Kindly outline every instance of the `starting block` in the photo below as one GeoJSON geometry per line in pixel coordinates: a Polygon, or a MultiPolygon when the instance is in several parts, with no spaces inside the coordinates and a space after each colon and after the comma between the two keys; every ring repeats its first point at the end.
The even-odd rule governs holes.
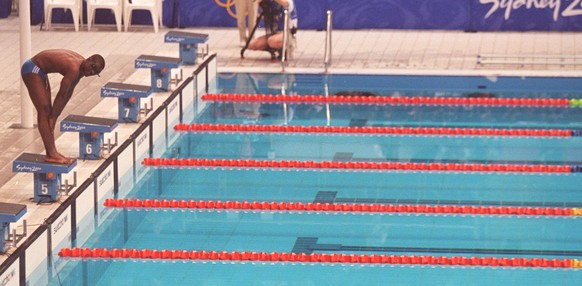
{"type": "Polygon", "coordinates": [[[117,127],[117,120],[76,115],[69,115],[61,121],[61,126],[60,130],[64,132],[79,132],[79,157],[84,159],[97,160],[102,157],[102,151],[104,144],[104,132],[110,132],[117,127]]]}
{"type": "Polygon", "coordinates": [[[21,172],[34,173],[34,201],[38,203],[43,202],[52,202],[57,201],[60,195],[59,190],[60,190],[62,173],[68,173],[76,166],[77,162],[75,159],[70,165],[44,162],[45,156],[40,154],[22,153],[13,163],[13,172],[21,172]]]}
{"type": "MultiPolygon", "coordinates": [[[[26,205],[9,203],[0,202],[0,232],[2,235],[2,240],[0,244],[0,253],[6,253],[6,244],[10,237],[10,223],[13,223],[17,221],[25,214],[27,210],[26,205]]],[[[16,237],[13,238],[16,240],[16,237]]]]}
{"type": "Polygon", "coordinates": [[[135,68],[151,68],[151,84],[155,91],[168,91],[170,83],[171,75],[171,68],[178,68],[182,61],[178,58],[144,55],[140,55],[135,61],[135,68]]]}
{"type": "MultiPolygon", "coordinates": [[[[118,97],[118,118],[119,122],[128,123],[128,122],[135,123],[140,121],[141,108],[140,99],[149,96],[153,91],[152,87],[148,86],[119,83],[109,82],[101,88],[101,97],[118,97]]],[[[144,113],[147,115],[148,111],[147,107],[144,113]]]]}
{"type": "Polygon", "coordinates": [[[186,32],[171,31],[166,34],[164,40],[167,43],[179,43],[179,56],[183,64],[188,65],[192,65],[196,64],[197,56],[197,45],[208,41],[208,34],[202,34],[186,32]]]}

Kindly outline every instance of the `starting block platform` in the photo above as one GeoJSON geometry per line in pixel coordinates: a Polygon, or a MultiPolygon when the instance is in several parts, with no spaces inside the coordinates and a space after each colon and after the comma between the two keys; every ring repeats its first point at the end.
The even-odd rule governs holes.
{"type": "Polygon", "coordinates": [[[128,123],[134,123],[139,122],[140,119],[141,99],[149,96],[153,92],[153,88],[149,86],[138,85],[110,82],[101,88],[101,97],[114,97],[118,98],[118,118],[119,122],[128,123]]]}
{"type": "Polygon", "coordinates": [[[9,203],[0,202],[0,232],[2,235],[2,240],[0,244],[0,254],[5,252],[7,240],[10,236],[10,223],[16,222],[26,213],[27,209],[26,205],[9,203]]]}
{"type": "Polygon", "coordinates": [[[61,184],[61,178],[63,173],[69,173],[77,164],[77,160],[75,160],[69,165],[45,162],[45,155],[27,153],[23,153],[13,161],[13,172],[34,173],[34,202],[55,202],[60,196],[59,191],[61,184]]]}
{"type": "Polygon", "coordinates": [[[113,131],[118,125],[117,120],[76,115],[69,115],[61,121],[61,125],[60,130],[64,132],[79,132],[79,157],[84,159],[97,160],[101,158],[104,141],[104,133],[113,131]]]}
{"type": "Polygon", "coordinates": [[[164,38],[165,43],[179,43],[179,56],[181,60],[183,65],[192,65],[196,64],[197,56],[198,56],[197,47],[198,44],[206,43],[208,40],[208,34],[203,34],[187,32],[175,31],[169,31],[164,38]]]}
{"type": "Polygon", "coordinates": [[[140,55],[135,61],[135,68],[149,68],[151,71],[151,84],[155,91],[168,91],[169,89],[171,77],[171,69],[178,68],[181,64],[181,59],[179,58],[166,57],[146,55],[140,55]]]}

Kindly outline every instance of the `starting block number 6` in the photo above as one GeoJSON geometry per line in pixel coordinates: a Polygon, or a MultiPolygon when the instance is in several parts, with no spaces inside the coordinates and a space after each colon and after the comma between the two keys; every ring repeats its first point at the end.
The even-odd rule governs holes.
{"type": "Polygon", "coordinates": [[[85,147],[86,150],[85,150],[87,154],[91,154],[93,150],[92,149],[92,144],[87,144],[85,147]]]}

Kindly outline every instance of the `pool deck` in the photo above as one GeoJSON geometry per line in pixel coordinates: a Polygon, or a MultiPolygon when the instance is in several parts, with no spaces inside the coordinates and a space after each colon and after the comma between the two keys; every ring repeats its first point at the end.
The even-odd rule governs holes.
{"type": "MultiPolygon", "coordinates": [[[[464,75],[567,76],[580,76],[582,72],[582,59],[563,59],[554,57],[562,55],[574,56],[582,52],[582,33],[566,32],[479,32],[411,30],[335,30],[332,37],[333,49],[330,73],[348,73],[464,75]],[[477,63],[478,56],[491,54],[521,56],[518,63],[477,63]]],[[[32,54],[47,49],[62,48],[74,50],[87,57],[95,53],[103,55],[107,64],[101,76],[82,79],[60,119],[72,114],[117,118],[117,100],[100,98],[100,88],[109,81],[149,85],[149,71],[134,69],[134,60],[141,54],[171,57],[178,57],[178,45],[174,43],[164,43],[164,36],[170,29],[165,27],[155,34],[152,27],[134,27],[128,32],[117,32],[114,26],[95,26],[89,33],[85,25],[76,33],[72,25],[54,25],[51,31],[41,30],[41,26],[32,26],[32,54]]],[[[29,234],[48,217],[67,196],[61,197],[58,203],[40,204],[33,203],[33,183],[32,174],[12,173],[12,161],[23,152],[42,153],[44,149],[37,130],[21,128],[20,69],[19,37],[20,19],[12,15],[5,19],[0,19],[1,50],[0,67],[0,95],[4,100],[0,102],[0,151],[0,201],[27,205],[26,220],[29,234]]],[[[248,71],[263,72],[281,72],[281,64],[272,62],[266,52],[246,51],[244,60],[240,58],[240,50],[237,30],[233,28],[187,28],[179,31],[209,34],[209,53],[218,53],[218,72],[248,71]]],[[[297,48],[285,71],[290,73],[297,72],[324,73],[325,31],[306,30],[297,32],[297,48]]],[[[57,147],[65,156],[78,157],[78,135],[70,133],[62,134],[57,130],[57,147]]],[[[77,174],[78,182],[83,182],[103,160],[91,161],[78,160],[77,174]]],[[[119,129],[121,144],[139,124],[123,124],[119,129]]],[[[50,75],[53,97],[59,86],[60,76],[50,75]]],[[[153,94],[154,107],[170,93],[153,94]]],[[[5,255],[0,256],[1,262],[14,251],[15,247],[10,247],[5,255]]],[[[11,227],[22,233],[22,224],[18,222],[11,227]]],[[[63,177],[72,182],[72,177],[63,177]]]]}

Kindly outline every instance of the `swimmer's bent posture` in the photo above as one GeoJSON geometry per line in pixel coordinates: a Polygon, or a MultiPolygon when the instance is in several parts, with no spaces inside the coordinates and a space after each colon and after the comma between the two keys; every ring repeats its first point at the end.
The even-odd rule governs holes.
{"type": "Polygon", "coordinates": [[[56,50],[46,50],[39,53],[24,63],[21,69],[21,75],[29,93],[31,100],[37,111],[37,121],[38,129],[44,144],[46,151],[45,161],[50,163],[69,164],[73,162],[73,159],[65,157],[57,151],[55,141],[54,132],[57,119],[65,107],[71,97],[76,86],[81,78],[99,74],[105,67],[105,62],[103,57],[99,55],[93,55],[86,59],[77,53],[69,50],[60,49],[56,50]],[[61,81],[59,90],[55,98],[54,102],[51,102],[51,90],[47,74],[50,73],[60,73],[63,77],[61,81]]]}

